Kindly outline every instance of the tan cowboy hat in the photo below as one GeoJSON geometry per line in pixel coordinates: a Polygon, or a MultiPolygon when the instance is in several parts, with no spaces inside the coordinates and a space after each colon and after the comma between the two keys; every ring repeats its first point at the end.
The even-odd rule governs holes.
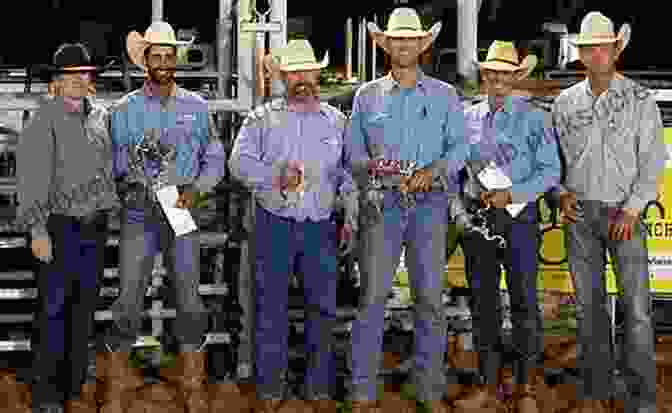
{"type": "Polygon", "coordinates": [[[599,12],[590,12],[583,18],[580,28],[580,34],[574,39],[569,42],[574,46],[579,46],[612,43],[620,41],[621,43],[619,52],[623,51],[627,46],[630,40],[631,34],[631,28],[629,24],[623,24],[619,30],[618,35],[615,34],[613,21],[599,12]]]}
{"type": "Polygon", "coordinates": [[[513,43],[511,42],[495,40],[488,49],[488,53],[484,62],[477,62],[478,68],[500,71],[520,72],[519,80],[526,78],[533,71],[539,61],[535,55],[528,55],[520,62],[518,53],[513,43]]]}
{"type": "Polygon", "coordinates": [[[183,46],[190,45],[194,39],[187,41],[178,41],[171,25],[163,21],[157,21],[152,23],[143,36],[136,31],[133,31],[128,34],[126,42],[128,55],[132,63],[145,70],[144,53],[148,46],[155,45],[162,45],[183,46]]]}
{"type": "Polygon", "coordinates": [[[386,30],[382,31],[374,22],[368,22],[367,27],[370,34],[379,46],[389,53],[386,47],[385,38],[422,38],[423,40],[420,50],[420,53],[424,52],[437,38],[441,30],[442,25],[440,21],[436,23],[427,31],[423,30],[420,18],[416,11],[411,8],[402,7],[394,9],[389,18],[386,30]]]}
{"type": "Polygon", "coordinates": [[[285,47],[273,51],[273,55],[280,71],[288,72],[299,71],[320,70],[328,66],[329,62],[328,52],[326,52],[321,62],[317,61],[314,51],[308,40],[302,39],[290,40],[285,47]]]}

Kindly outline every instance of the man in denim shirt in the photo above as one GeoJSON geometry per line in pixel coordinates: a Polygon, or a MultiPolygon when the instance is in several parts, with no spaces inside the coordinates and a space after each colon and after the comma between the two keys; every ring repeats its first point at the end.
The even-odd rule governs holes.
{"type": "Polygon", "coordinates": [[[446,387],[443,366],[446,343],[446,324],[442,301],[448,218],[449,193],[456,194],[458,189],[456,176],[469,155],[469,146],[464,137],[464,111],[453,86],[423,74],[418,67],[418,56],[432,43],[440,30],[440,22],[429,31],[423,31],[416,10],[400,7],[392,12],[385,33],[371,23],[369,29],[376,41],[391,56],[392,70],[387,76],[362,85],[355,97],[351,122],[346,135],[346,160],[362,192],[368,185],[370,171],[384,175],[387,167],[399,171],[394,162],[416,162],[419,168],[410,177],[397,174],[383,178],[388,188],[361,198],[360,210],[362,217],[359,258],[362,290],[358,317],[352,328],[352,350],[353,412],[363,412],[375,408],[377,397],[377,377],[381,357],[385,306],[399,262],[402,244],[406,243],[406,260],[415,294],[415,370],[419,400],[430,405],[433,412],[443,412],[442,397],[446,387]],[[392,161],[383,166],[380,161],[392,161]]]}
{"type": "Polygon", "coordinates": [[[163,185],[177,185],[180,193],[176,207],[191,209],[197,193],[208,192],[220,181],[225,171],[225,158],[223,146],[216,136],[210,134],[207,102],[203,98],[176,85],[174,76],[177,42],[172,28],[167,22],[154,22],[142,38],[136,31],[129,34],[127,44],[129,55],[135,64],[146,68],[148,77],[142,88],[128,94],[115,104],[111,117],[111,134],[115,149],[115,169],[123,206],[121,217],[120,262],[121,293],[111,309],[115,320],[114,332],[110,335],[118,349],[110,357],[106,372],[105,413],[120,412],[128,390],[137,384],[127,369],[128,354],[140,331],[145,292],[156,254],[163,251],[170,281],[176,292],[177,317],[173,324],[173,333],[181,346],[177,361],[183,372],[179,383],[187,413],[207,412],[209,408],[205,391],[205,353],[198,350],[208,323],[207,314],[198,294],[200,275],[200,248],[198,231],[176,237],[157,201],[147,177],[152,176],[163,185]],[[159,163],[152,159],[145,159],[137,153],[141,145],[149,145],[159,149],[164,160],[159,163]]]}
{"type": "Polygon", "coordinates": [[[283,379],[288,366],[288,288],[293,265],[297,257],[304,276],[306,319],[306,352],[308,356],[304,397],[314,406],[315,411],[335,413],[334,388],[336,373],[333,352],[333,330],[336,319],[336,302],[338,238],[347,243],[357,224],[357,192],[350,176],[343,167],[343,135],[347,119],[340,111],[319,101],[319,72],[328,62],[317,62],[311,46],[306,40],[294,40],[282,50],[274,51],[280,76],[286,84],[287,95],[257,108],[248,116],[239,133],[229,163],[232,174],[251,190],[256,202],[254,238],[255,361],[258,413],[275,412],[284,396],[283,379]],[[333,213],[342,200],[345,211],[345,230],[338,236],[333,213]]]}
{"type": "Polygon", "coordinates": [[[471,107],[466,111],[467,135],[472,146],[462,200],[453,204],[453,213],[457,222],[465,226],[464,243],[466,262],[472,296],[473,314],[482,383],[475,391],[455,402],[456,406],[469,409],[483,408],[495,402],[498,372],[501,367],[501,319],[500,297],[501,263],[506,267],[507,284],[510,295],[513,327],[513,340],[518,359],[515,364],[516,389],[513,400],[521,413],[537,411],[534,390],[535,368],[542,350],[540,346],[541,323],[536,294],[537,269],[538,231],[536,199],[559,182],[561,169],[557,146],[549,115],[542,110],[534,108],[522,98],[511,96],[513,82],[527,76],[536,66],[536,56],[528,56],[520,64],[516,49],[511,42],[494,41],[490,48],[485,62],[479,63],[487,100],[471,107]],[[506,183],[497,189],[483,177],[490,163],[501,171],[506,183]],[[474,212],[487,208],[481,218],[490,232],[502,238],[490,239],[475,228],[479,226],[474,212]],[[516,206],[521,210],[511,213],[506,209],[516,206]],[[506,245],[500,248],[499,240],[505,241],[506,245]]]}

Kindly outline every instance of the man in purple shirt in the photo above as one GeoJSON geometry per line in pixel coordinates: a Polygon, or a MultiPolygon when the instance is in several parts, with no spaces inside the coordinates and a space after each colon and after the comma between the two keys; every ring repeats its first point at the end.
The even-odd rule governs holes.
{"type": "Polygon", "coordinates": [[[216,136],[210,134],[208,107],[203,97],[176,86],[174,77],[177,42],[172,28],[168,23],[159,21],[152,24],[143,37],[135,31],[128,35],[127,48],[132,62],[146,69],[148,77],[142,88],[128,94],[115,104],[111,117],[111,135],[114,147],[114,168],[122,203],[120,251],[121,294],[111,308],[115,320],[111,343],[117,348],[109,357],[106,372],[104,413],[121,412],[129,390],[137,383],[128,369],[128,355],[140,331],[145,292],[156,254],[163,251],[171,283],[176,293],[177,317],[172,327],[180,347],[178,362],[183,372],[179,382],[187,413],[207,412],[209,408],[205,385],[205,353],[198,350],[208,323],[208,316],[198,294],[200,275],[200,248],[198,231],[176,237],[156,199],[155,184],[165,187],[174,185],[178,187],[179,197],[175,207],[192,209],[196,194],[210,191],[225,174],[225,158],[223,146],[216,136]]]}
{"type": "Polygon", "coordinates": [[[377,403],[377,377],[381,359],[385,306],[399,262],[403,244],[406,244],[406,258],[415,295],[415,368],[413,374],[417,384],[418,399],[436,413],[445,411],[442,399],[446,388],[443,368],[446,345],[446,322],[442,299],[450,193],[457,194],[457,172],[462,169],[469,154],[469,146],[464,137],[464,118],[463,109],[455,90],[451,85],[425,75],[418,67],[418,57],[439,34],[440,22],[429,31],[423,30],[416,10],[399,7],[391,13],[385,33],[372,24],[369,29],[378,44],[391,56],[392,70],[388,75],[363,85],[355,96],[351,123],[346,136],[346,163],[359,187],[367,189],[360,206],[362,217],[359,258],[362,290],[358,317],[352,328],[352,349],[353,413],[369,412],[377,403]]]}
{"type": "Polygon", "coordinates": [[[336,109],[319,101],[319,73],[327,62],[317,63],[311,45],[305,40],[292,41],[282,50],[274,52],[282,78],[286,84],[287,96],[276,99],[254,110],[245,121],[239,133],[229,161],[231,173],[252,191],[256,204],[255,215],[256,221],[253,239],[255,254],[254,288],[255,294],[255,358],[257,395],[259,399],[258,411],[264,413],[277,411],[283,396],[283,377],[288,365],[288,293],[290,273],[297,256],[304,276],[306,319],[306,349],[308,364],[305,381],[305,399],[310,400],[317,411],[336,412],[333,389],[335,375],[332,332],[336,318],[336,302],[338,238],[346,242],[356,228],[357,193],[350,177],[345,171],[342,164],[343,136],[346,120],[344,115],[336,109]],[[345,207],[345,223],[343,235],[337,235],[337,228],[332,216],[339,202],[345,207]]]}

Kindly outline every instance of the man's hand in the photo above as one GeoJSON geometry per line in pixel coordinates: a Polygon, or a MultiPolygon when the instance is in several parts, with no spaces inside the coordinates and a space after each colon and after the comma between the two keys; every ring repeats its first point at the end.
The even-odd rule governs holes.
{"type": "Polygon", "coordinates": [[[402,188],[406,187],[407,192],[427,192],[431,191],[433,179],[433,175],[431,169],[427,168],[422,168],[424,169],[417,170],[410,179],[406,182],[402,184],[402,188]]]}
{"type": "Polygon", "coordinates": [[[53,258],[52,251],[52,247],[50,238],[48,235],[44,237],[31,240],[31,249],[34,256],[41,261],[46,262],[50,262],[53,258]]]}
{"type": "Polygon", "coordinates": [[[175,206],[177,208],[188,209],[192,208],[195,202],[197,193],[191,190],[184,190],[179,194],[178,199],[175,206]]]}
{"type": "Polygon", "coordinates": [[[263,57],[262,61],[264,69],[264,72],[266,79],[272,79],[278,76],[280,71],[278,61],[272,54],[268,54],[263,57]]]}
{"type": "Polygon", "coordinates": [[[559,199],[561,216],[567,220],[571,223],[575,223],[579,217],[578,215],[579,213],[577,198],[575,193],[571,192],[564,192],[560,194],[559,199]]]}
{"type": "Polygon", "coordinates": [[[492,191],[488,192],[481,193],[481,201],[486,208],[492,207],[498,209],[504,208],[508,205],[512,203],[512,195],[510,191],[492,191]]]}
{"type": "Polygon", "coordinates": [[[639,219],[639,211],[632,209],[621,209],[609,214],[609,239],[617,241],[622,241],[631,240],[636,226],[639,219]]]}
{"type": "Polygon", "coordinates": [[[354,240],[353,234],[353,230],[351,225],[347,223],[339,227],[338,234],[338,241],[339,251],[342,256],[346,255],[350,253],[352,249],[354,240]]]}

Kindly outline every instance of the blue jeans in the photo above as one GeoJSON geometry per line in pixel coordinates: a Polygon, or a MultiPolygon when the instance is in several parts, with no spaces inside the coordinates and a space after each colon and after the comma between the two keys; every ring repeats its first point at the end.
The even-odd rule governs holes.
{"type": "Polygon", "coordinates": [[[299,222],[274,215],[257,205],[254,238],[255,262],[254,285],[255,311],[256,315],[254,339],[257,394],[260,399],[282,399],[284,391],[284,378],[288,365],[288,295],[290,275],[298,255],[304,277],[306,354],[309,358],[305,382],[305,399],[324,399],[333,398],[335,367],[333,355],[333,330],[336,320],[337,250],[336,223],[327,220],[318,222],[307,221],[299,222]]]}
{"type": "Polygon", "coordinates": [[[448,207],[445,201],[426,200],[409,209],[393,206],[383,210],[383,217],[376,223],[361,230],[358,256],[362,290],[360,298],[358,318],[352,324],[352,368],[353,400],[377,400],[377,377],[381,360],[385,306],[399,262],[402,244],[406,245],[406,262],[409,272],[409,277],[415,298],[413,309],[415,313],[415,366],[413,374],[418,390],[419,401],[426,402],[441,399],[445,391],[444,356],[446,349],[446,320],[442,303],[442,296],[446,251],[446,237],[448,222],[448,207]]]}
{"type": "Polygon", "coordinates": [[[40,297],[41,310],[37,318],[39,333],[34,347],[35,351],[34,372],[39,378],[33,388],[34,403],[57,403],[77,395],[85,378],[88,365],[88,343],[98,296],[98,280],[102,278],[104,267],[104,257],[107,222],[105,214],[100,214],[93,222],[83,223],[77,218],[60,215],[52,215],[49,219],[47,225],[53,248],[53,260],[48,263],[40,263],[37,272],[37,278],[40,297]]]}

